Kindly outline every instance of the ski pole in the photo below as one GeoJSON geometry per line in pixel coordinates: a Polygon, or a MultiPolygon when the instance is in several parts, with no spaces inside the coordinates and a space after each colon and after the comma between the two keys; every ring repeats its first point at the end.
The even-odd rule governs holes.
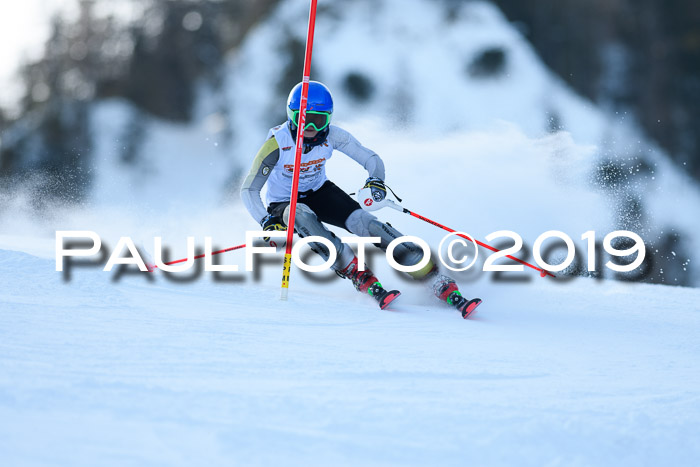
{"type": "MultiPolygon", "coordinates": [[[[452,233],[456,233],[457,231],[428,218],[407,209],[391,200],[388,200],[387,206],[412,216],[437,227],[452,233]]],[[[541,268],[535,266],[516,257],[507,254],[506,257],[531,268],[539,272],[541,277],[547,276],[555,277],[552,273],[541,268]]],[[[499,252],[502,251],[478,240],[470,238],[461,234],[457,234],[458,236],[474,242],[483,247],[495,252],[499,252]]]]}
{"type": "Polygon", "coordinates": [[[307,34],[304,65],[298,123],[297,130],[295,160],[289,209],[289,216],[287,225],[292,227],[288,228],[286,248],[283,264],[283,270],[281,286],[281,300],[287,300],[290,274],[291,268],[292,245],[295,221],[295,216],[297,204],[298,187],[301,165],[301,161],[303,146],[307,101],[308,103],[308,92],[310,77],[310,69],[312,54],[316,14],[317,0],[311,0],[307,34]]]}
{"type": "MultiPolygon", "coordinates": [[[[211,253],[212,256],[223,253],[240,249],[246,247],[246,244],[243,244],[216,251],[211,253]]],[[[172,265],[184,262],[188,260],[188,258],[181,259],[165,263],[165,265],[172,265]]],[[[202,254],[194,257],[193,259],[199,259],[204,258],[207,254],[202,254]]],[[[152,265],[152,270],[150,267],[148,272],[151,272],[156,269],[157,269],[157,265],[152,265]]]]}

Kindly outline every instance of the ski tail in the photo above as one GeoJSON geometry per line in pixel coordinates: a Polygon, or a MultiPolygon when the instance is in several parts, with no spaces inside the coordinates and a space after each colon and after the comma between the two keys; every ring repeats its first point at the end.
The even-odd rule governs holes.
{"type": "Polygon", "coordinates": [[[386,291],[382,286],[379,282],[375,282],[368,290],[368,294],[378,302],[380,309],[385,310],[401,293],[397,290],[386,291]]]}
{"type": "Polygon", "coordinates": [[[459,291],[454,291],[448,298],[447,303],[453,306],[459,310],[465,320],[470,317],[476,310],[476,309],[482,302],[482,300],[478,298],[470,299],[463,297],[459,291]]]}
{"type": "Polygon", "coordinates": [[[474,298],[476,299],[469,300],[466,305],[465,305],[463,310],[460,310],[464,319],[468,318],[475,312],[477,307],[482,303],[482,300],[478,298],[474,298]]]}

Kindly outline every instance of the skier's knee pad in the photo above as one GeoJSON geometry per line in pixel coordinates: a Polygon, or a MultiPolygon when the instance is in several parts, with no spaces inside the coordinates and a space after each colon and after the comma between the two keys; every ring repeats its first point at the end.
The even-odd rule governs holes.
{"type": "MultiPolygon", "coordinates": [[[[423,249],[419,246],[412,242],[404,242],[396,246],[393,253],[395,260],[400,264],[407,266],[412,266],[417,264],[423,259],[424,255],[423,249]]],[[[369,223],[369,235],[380,237],[380,248],[385,251],[390,243],[403,235],[389,224],[380,222],[376,218],[369,223]]],[[[424,277],[436,267],[432,261],[428,261],[426,265],[417,271],[407,273],[415,279],[420,279],[424,277]]]]}
{"type": "MultiPolygon", "coordinates": [[[[316,235],[325,237],[330,239],[329,234],[332,234],[326,228],[318,219],[314,211],[310,207],[300,202],[297,206],[295,214],[295,230],[301,237],[314,236],[316,235]]],[[[284,211],[283,217],[286,225],[289,225],[289,206],[287,206],[284,211]]]]}
{"type": "MultiPolygon", "coordinates": [[[[300,237],[319,236],[328,239],[333,245],[337,253],[337,258],[332,267],[334,269],[342,269],[353,260],[354,254],[351,248],[341,242],[339,238],[322,224],[312,209],[303,203],[298,203],[295,215],[295,229],[300,237]]],[[[313,251],[320,255],[326,261],[330,256],[330,252],[325,244],[318,242],[312,242],[309,245],[313,251]]],[[[289,212],[288,206],[284,212],[285,223],[288,224],[289,212]]]]}
{"type": "Polygon", "coordinates": [[[345,223],[347,230],[356,235],[364,237],[371,236],[369,226],[372,221],[378,221],[376,217],[363,209],[355,209],[348,217],[345,223]]]}
{"type": "MultiPolygon", "coordinates": [[[[295,217],[295,228],[297,228],[303,224],[309,224],[314,222],[318,222],[320,224],[314,211],[307,205],[299,202],[296,206],[295,217]]],[[[291,206],[287,205],[284,210],[283,215],[284,224],[289,225],[289,217],[290,207],[291,206]]]]}

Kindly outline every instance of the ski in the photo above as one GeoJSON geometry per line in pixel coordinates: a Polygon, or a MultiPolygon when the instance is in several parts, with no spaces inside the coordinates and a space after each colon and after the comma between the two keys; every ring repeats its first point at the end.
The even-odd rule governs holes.
{"type": "Polygon", "coordinates": [[[397,290],[388,291],[382,287],[380,283],[374,283],[368,290],[368,294],[378,302],[380,309],[384,310],[402,293],[397,290]]]}
{"type": "Polygon", "coordinates": [[[457,292],[453,292],[448,298],[447,303],[450,304],[456,308],[461,312],[463,318],[466,319],[475,312],[476,308],[482,303],[482,299],[476,298],[470,300],[464,297],[457,292]]]}

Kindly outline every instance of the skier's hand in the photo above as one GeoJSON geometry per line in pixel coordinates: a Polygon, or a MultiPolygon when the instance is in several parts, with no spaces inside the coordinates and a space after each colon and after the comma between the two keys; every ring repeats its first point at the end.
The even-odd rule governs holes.
{"type": "Polygon", "coordinates": [[[376,177],[369,177],[366,181],[363,188],[370,188],[371,190],[372,197],[375,202],[380,202],[386,198],[387,192],[386,187],[383,181],[376,177]]]}
{"type": "MultiPolygon", "coordinates": [[[[279,217],[269,214],[261,221],[261,225],[264,231],[286,231],[287,228],[282,219],[279,217]]],[[[263,241],[273,244],[270,241],[271,237],[263,237],[263,241]]],[[[276,244],[272,246],[277,246],[276,244]]]]}

